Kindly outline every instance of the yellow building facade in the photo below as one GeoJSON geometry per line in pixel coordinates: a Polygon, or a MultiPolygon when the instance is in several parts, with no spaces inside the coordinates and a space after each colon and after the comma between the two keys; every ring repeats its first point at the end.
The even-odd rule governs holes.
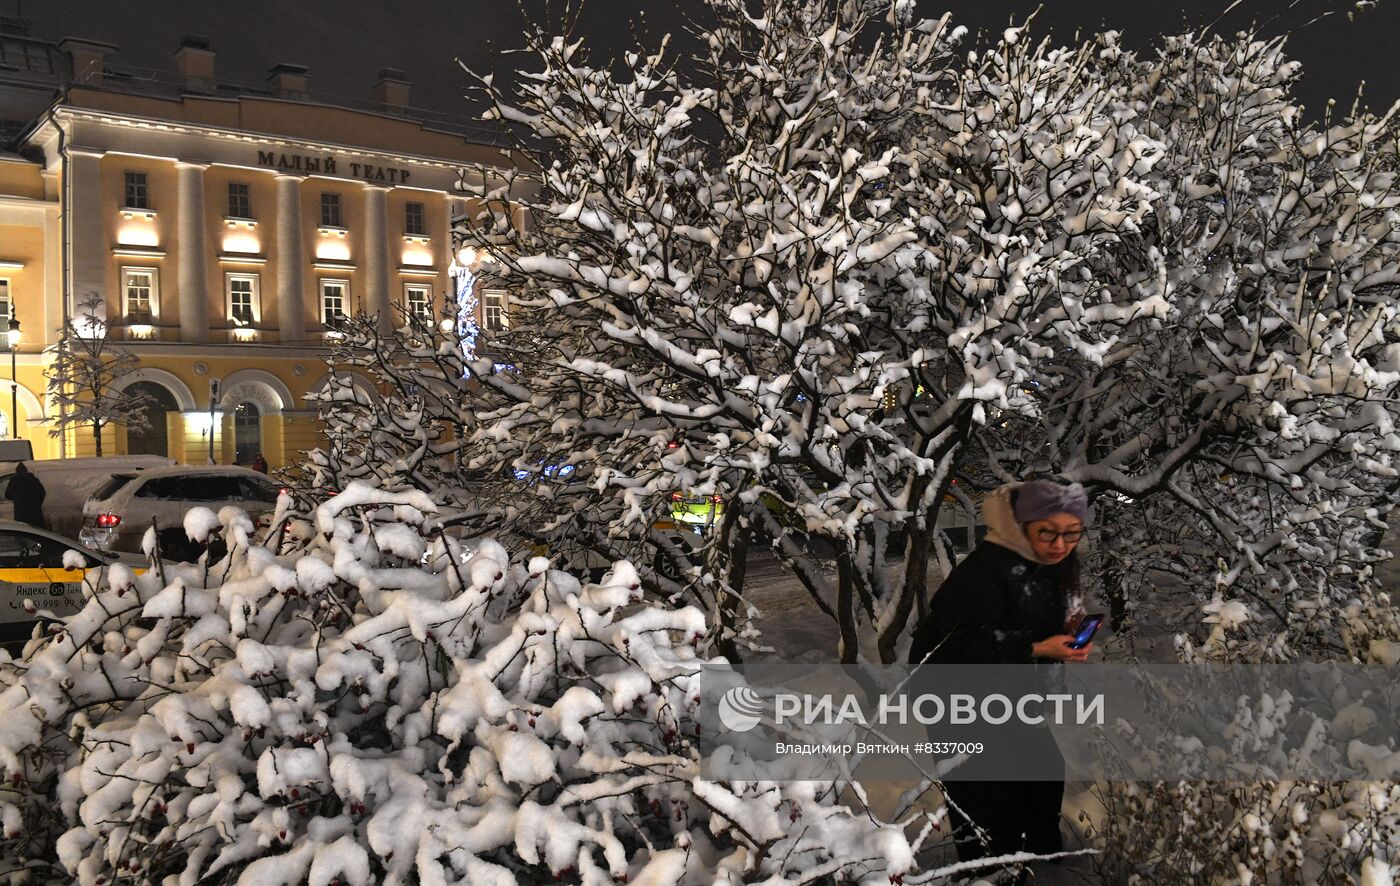
{"type": "MultiPolygon", "coordinates": [[[[445,127],[414,119],[404,106],[408,85],[387,70],[376,87],[377,110],[312,100],[305,92],[306,71],[285,64],[273,69],[266,90],[223,90],[213,77],[213,53],[198,43],[182,46],[169,83],[116,78],[102,60],[103,44],[66,40],[73,76],[23,136],[17,152],[0,157],[0,329],[13,317],[21,326],[13,381],[17,415],[12,415],[4,356],[0,353],[0,402],[6,436],[27,437],[39,459],[92,455],[91,430],[77,427],[53,437],[58,407],[46,394],[44,371],[65,320],[89,297],[97,296],[111,340],[136,356],[139,366],[116,386],[143,391],[160,403],[143,430],[112,424],[104,434],[104,454],[153,453],[195,463],[249,463],[260,452],[273,468],[293,463],[322,440],[314,406],[305,398],[327,378],[326,352],[339,317],[359,313],[379,315],[383,329],[406,309],[440,317],[454,291],[451,224],[471,208],[458,193],[459,178],[480,164],[502,169],[517,159],[445,127]]],[[[477,318],[484,325],[499,323],[505,297],[497,295],[477,318]]]]}

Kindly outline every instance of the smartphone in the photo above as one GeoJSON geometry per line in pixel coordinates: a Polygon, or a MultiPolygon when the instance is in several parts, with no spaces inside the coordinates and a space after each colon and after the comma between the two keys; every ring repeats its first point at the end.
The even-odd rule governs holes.
{"type": "Polygon", "coordinates": [[[1082,649],[1090,643],[1102,624],[1105,617],[1101,614],[1093,614],[1085,617],[1079,626],[1072,642],[1067,645],[1074,649],[1082,649]]]}

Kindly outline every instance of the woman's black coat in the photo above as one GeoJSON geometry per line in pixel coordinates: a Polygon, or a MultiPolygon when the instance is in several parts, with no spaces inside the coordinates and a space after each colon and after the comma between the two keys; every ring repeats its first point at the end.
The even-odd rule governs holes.
{"type": "Polygon", "coordinates": [[[929,613],[915,630],[909,658],[911,663],[928,662],[942,664],[996,664],[1031,663],[1031,644],[1066,631],[1067,604],[1061,587],[1062,571],[1070,567],[1069,560],[1052,566],[1031,562],[1010,549],[985,540],[955,567],[933,596],[929,613]]]}

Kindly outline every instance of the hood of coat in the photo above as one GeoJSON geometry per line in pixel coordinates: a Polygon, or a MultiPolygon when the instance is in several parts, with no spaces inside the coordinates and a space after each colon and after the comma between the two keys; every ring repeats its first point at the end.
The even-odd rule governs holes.
{"type": "Polygon", "coordinates": [[[1036,556],[1020,524],[1016,520],[1011,496],[1022,483],[1008,483],[988,494],[982,502],[982,519],[987,528],[986,540],[1012,551],[1030,562],[1050,565],[1036,556]]]}

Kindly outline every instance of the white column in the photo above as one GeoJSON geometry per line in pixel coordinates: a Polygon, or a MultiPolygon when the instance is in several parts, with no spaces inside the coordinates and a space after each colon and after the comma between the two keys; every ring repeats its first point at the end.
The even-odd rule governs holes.
{"type": "Polygon", "coordinates": [[[305,337],[305,306],[303,241],[304,235],[301,217],[300,184],[304,177],[278,174],[276,178],[277,188],[277,315],[280,343],[302,342],[305,337]]]}
{"type": "Polygon", "coordinates": [[[206,258],[205,213],[203,177],[207,164],[178,162],[178,278],[180,321],[180,340],[185,343],[203,343],[208,341],[210,321],[206,258]]]}
{"type": "Polygon", "coordinates": [[[46,202],[44,216],[44,289],[42,326],[30,340],[42,342],[45,347],[59,339],[63,317],[62,294],[64,290],[62,275],[63,264],[62,247],[64,240],[61,227],[62,221],[59,203],[56,198],[51,202],[46,202]]]}
{"type": "Polygon", "coordinates": [[[382,334],[392,331],[396,322],[390,299],[390,286],[389,249],[386,218],[386,202],[387,188],[365,185],[366,216],[365,237],[366,293],[366,312],[378,315],[378,327],[382,334]]]}
{"type": "Polygon", "coordinates": [[[109,254],[108,239],[104,229],[104,220],[115,207],[102,207],[100,159],[104,154],[70,147],[68,170],[68,199],[66,224],[68,229],[70,257],[68,300],[64,313],[69,315],[91,294],[105,295],[106,268],[109,254]]]}

